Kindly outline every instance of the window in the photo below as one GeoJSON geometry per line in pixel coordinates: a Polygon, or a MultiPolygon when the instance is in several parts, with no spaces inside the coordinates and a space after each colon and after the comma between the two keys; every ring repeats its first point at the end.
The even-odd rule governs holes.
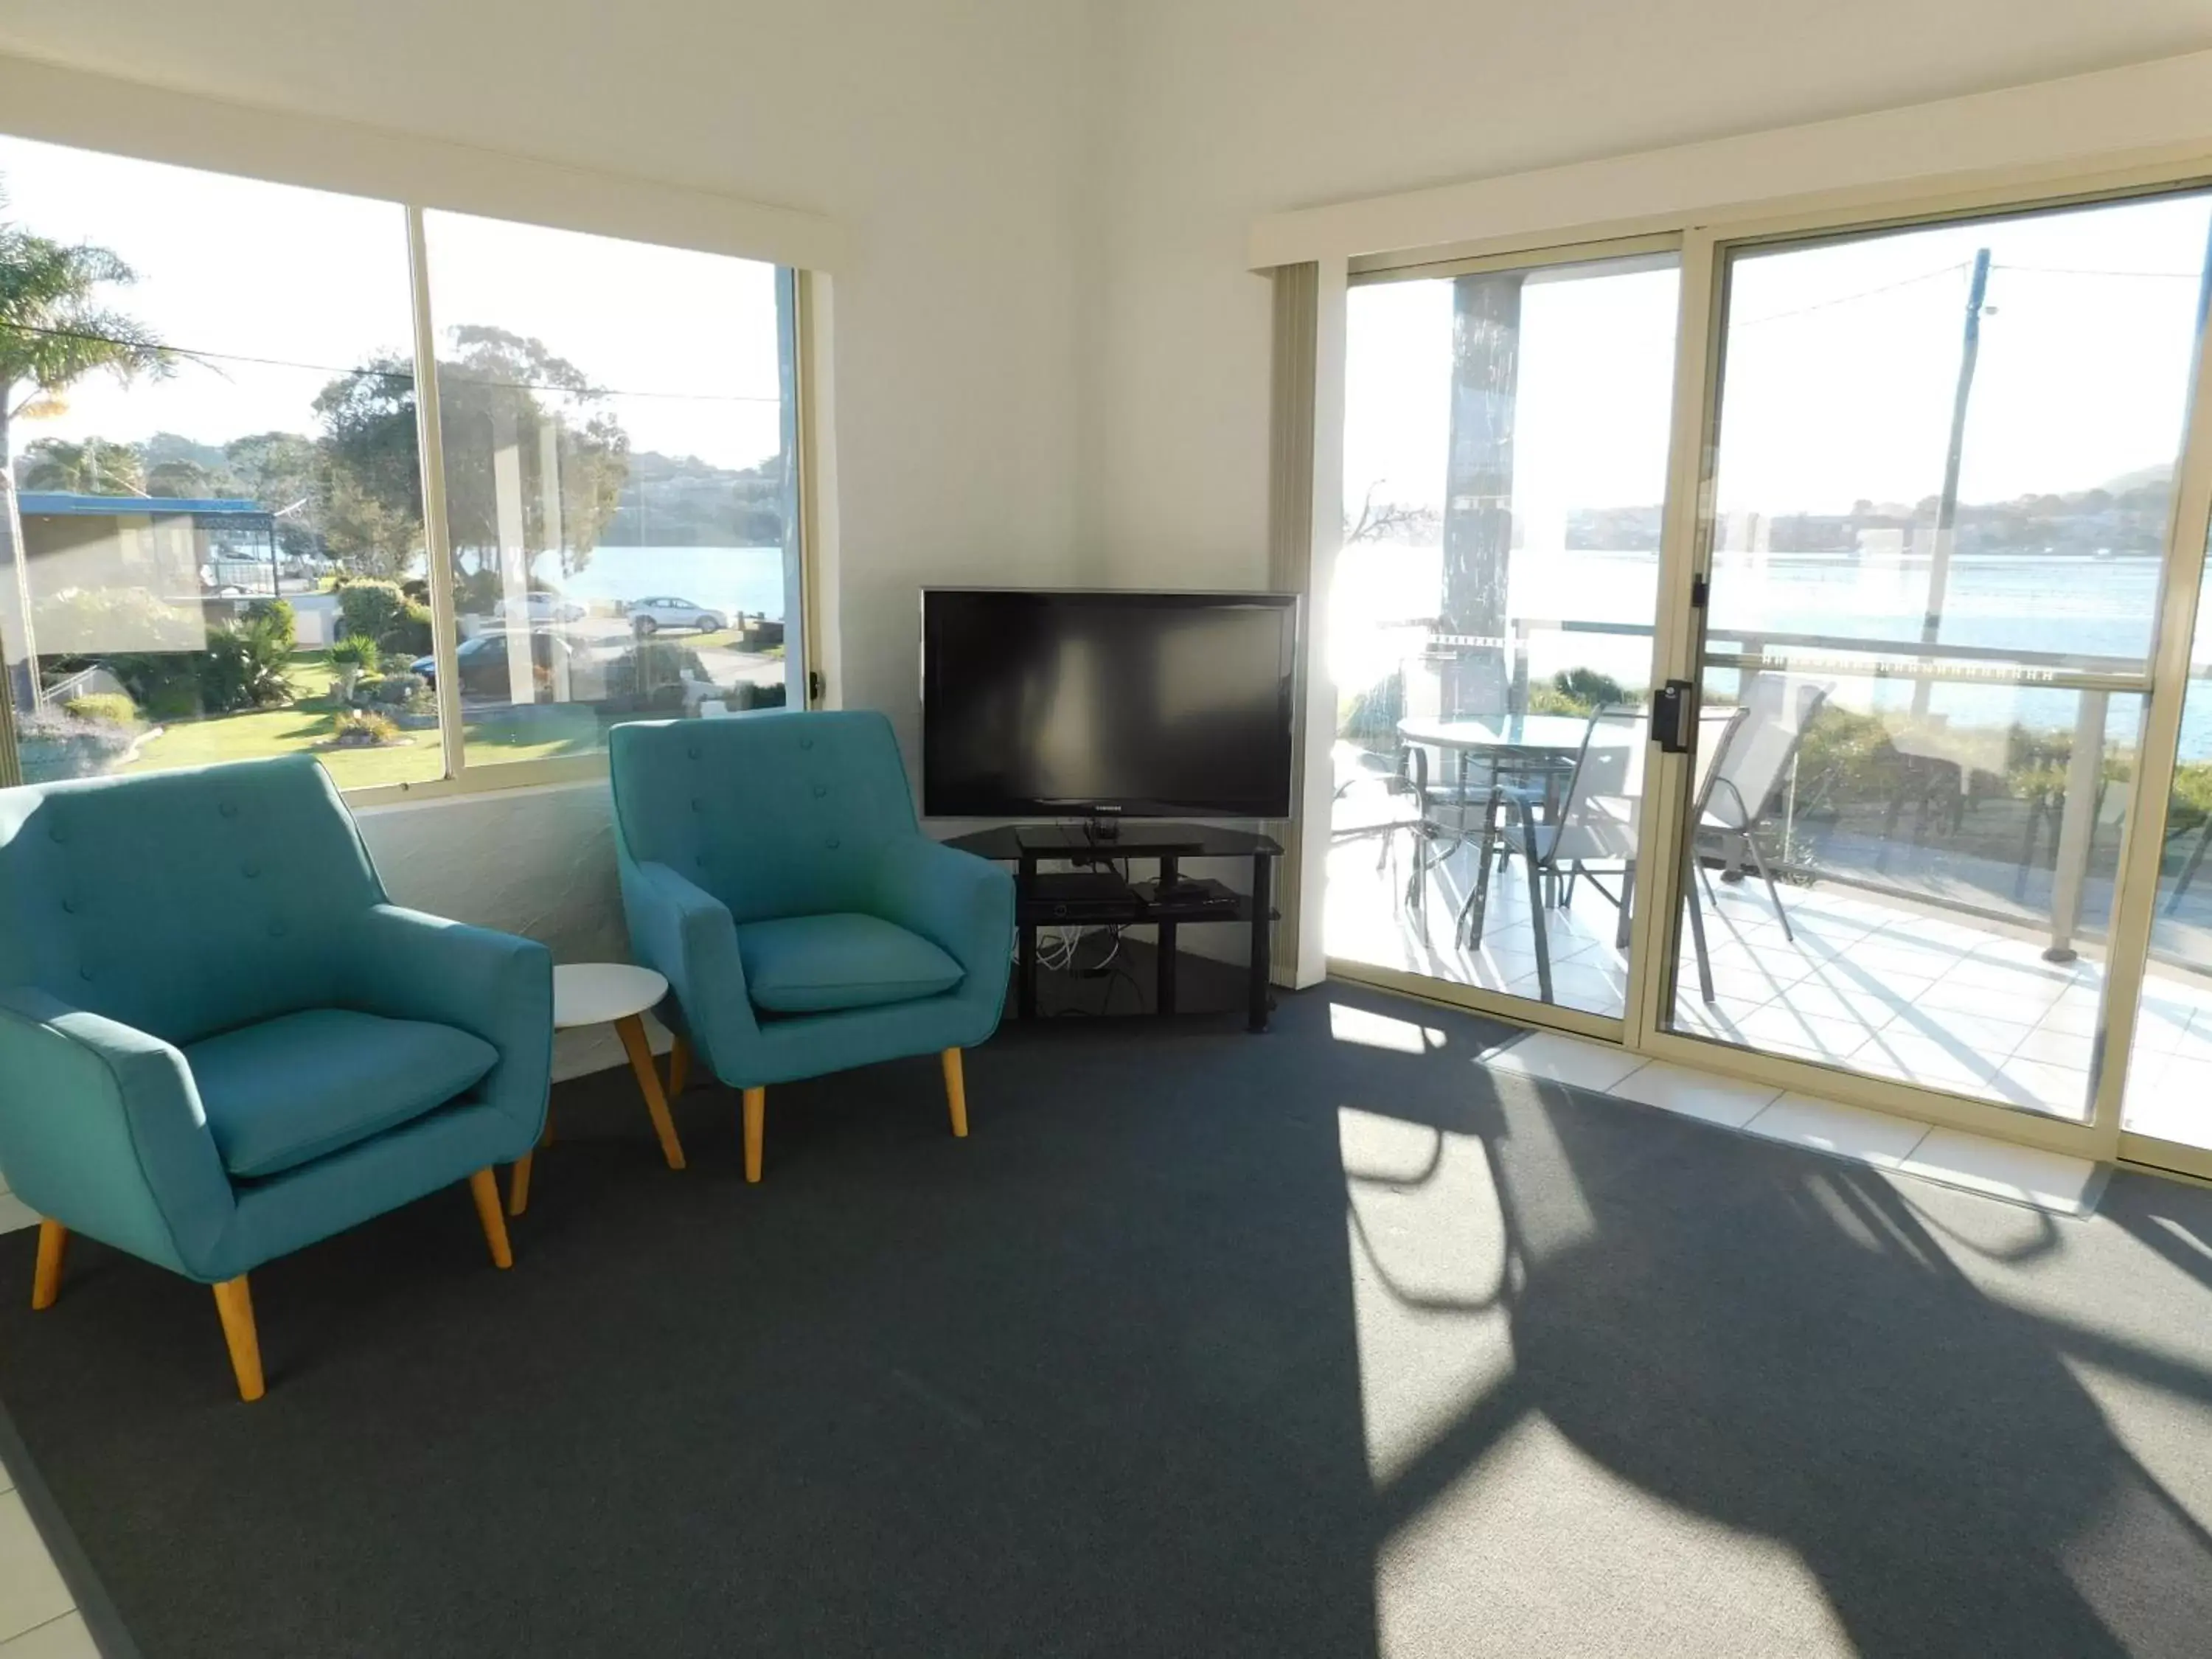
{"type": "Polygon", "coordinates": [[[431,780],[443,770],[436,705],[404,665],[429,645],[429,615],[419,582],[422,532],[410,437],[394,455],[370,455],[347,445],[344,394],[360,365],[374,364],[387,397],[411,398],[410,286],[403,211],[397,206],[1,139],[0,470],[13,472],[15,514],[1,516],[0,639],[9,665],[20,768],[26,781],[198,764],[305,750],[319,754],[342,787],[431,780]]]}
{"type": "Polygon", "coordinates": [[[792,523],[785,418],[787,317],[775,268],[748,261],[435,212],[426,216],[432,313],[437,323],[447,531],[459,641],[456,660],[469,765],[602,747],[606,726],[620,720],[748,709],[784,701],[787,533],[792,523]]]}
{"type": "Polygon", "coordinates": [[[759,262],[434,211],[420,214],[425,270],[410,273],[410,208],[0,138],[0,626],[18,770],[29,781],[296,752],[316,753],[343,788],[424,783],[473,768],[598,752],[611,723],[640,717],[708,717],[782,703],[798,587],[794,274],[759,262]],[[442,445],[426,456],[416,374],[422,302],[434,327],[442,445]],[[425,525],[426,465],[445,512],[425,525]]]}

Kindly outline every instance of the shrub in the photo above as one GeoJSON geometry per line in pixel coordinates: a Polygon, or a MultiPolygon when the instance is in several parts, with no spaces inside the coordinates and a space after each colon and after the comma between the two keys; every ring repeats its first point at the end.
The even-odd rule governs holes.
{"type": "Polygon", "coordinates": [[[732,688],[728,695],[728,705],[734,712],[787,706],[787,689],[783,684],[761,684],[744,682],[732,688]]]}
{"type": "Polygon", "coordinates": [[[1554,673],[1549,684],[1531,687],[1528,702],[1529,712],[1588,716],[1600,708],[1640,701],[1640,694],[1633,700],[1619,681],[1591,669],[1578,667],[1554,673]]]}
{"type": "Polygon", "coordinates": [[[1379,750],[1394,750],[1397,743],[1397,726],[1404,713],[1404,683],[1402,672],[1394,672],[1384,678],[1345,699],[1340,709],[1339,732],[1343,738],[1364,748],[1379,750]]]}
{"type": "Polygon", "coordinates": [[[99,721],[82,720],[48,710],[17,716],[16,732],[21,770],[27,779],[41,781],[103,774],[128,753],[134,736],[122,726],[99,721]]]}
{"type": "Polygon", "coordinates": [[[201,707],[208,714],[279,706],[291,702],[295,695],[289,673],[293,640],[289,606],[284,617],[250,613],[239,622],[210,630],[205,651],[195,656],[201,707]]]}
{"type": "Polygon", "coordinates": [[[362,634],[349,634],[334,642],[329,651],[329,659],[333,666],[374,672],[380,659],[380,648],[374,638],[362,634]]]}
{"type": "Polygon", "coordinates": [[[352,579],[337,590],[341,633],[364,635],[382,643],[404,615],[407,602],[398,584],[381,580],[352,579]]]}
{"type": "Polygon", "coordinates": [[[123,693],[93,693],[70,699],[64,706],[65,714],[73,719],[97,725],[126,727],[137,723],[137,709],[131,697],[123,693]]]}
{"type": "Polygon", "coordinates": [[[198,652],[129,653],[98,659],[112,672],[146,716],[157,720],[194,718],[203,710],[198,652]]]}
{"type": "Polygon", "coordinates": [[[455,602],[458,611],[468,614],[489,615],[495,611],[503,595],[503,580],[500,572],[493,569],[481,569],[464,574],[458,574],[455,587],[455,602]]]}
{"type": "Polygon", "coordinates": [[[289,601],[280,598],[253,599],[246,607],[245,614],[246,621],[264,623],[273,635],[281,637],[285,650],[288,653],[295,647],[297,636],[295,612],[289,601]]]}
{"type": "Polygon", "coordinates": [[[399,617],[386,631],[380,641],[390,654],[410,659],[429,654],[434,649],[434,629],[432,613],[426,605],[410,602],[404,606],[399,617]]]}
{"type": "Polygon", "coordinates": [[[336,744],[347,747],[379,746],[398,741],[399,727],[388,715],[374,712],[346,712],[337,716],[334,727],[336,744]]]}
{"type": "Polygon", "coordinates": [[[368,690],[371,699],[380,704],[403,708],[427,700],[428,683],[425,678],[408,671],[385,675],[368,690]]]}

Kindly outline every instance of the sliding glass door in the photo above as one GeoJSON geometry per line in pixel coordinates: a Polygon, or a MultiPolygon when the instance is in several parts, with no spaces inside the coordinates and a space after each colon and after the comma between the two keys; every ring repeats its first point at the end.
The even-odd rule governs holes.
{"type": "MultiPolygon", "coordinates": [[[[2196,191],[1854,234],[1747,243],[1720,251],[1712,421],[1687,617],[1698,718],[1680,722],[1691,754],[1674,836],[1684,855],[1674,913],[1662,929],[1672,994],[1658,1005],[1662,1031],[2078,1125],[2089,1123],[2101,1064],[2108,968],[2106,950],[2149,699],[2164,583],[2197,576],[2168,546],[2200,325],[2212,198],[2196,191]]],[[[2212,739],[2184,722],[2155,972],[2134,1043],[2163,1075],[2212,1048],[2212,955],[2190,921],[2212,897],[2196,866],[2212,739]]],[[[2130,1089],[2130,1109],[2211,1140],[2212,1124],[2130,1089]]]]}
{"type": "Polygon", "coordinates": [[[2212,1174],[2212,868],[2207,868],[2207,850],[2212,847],[2212,619],[2203,588],[2212,583],[2200,577],[2186,686],[2173,753],[2174,769],[2151,878],[2156,882],[2147,962],[2131,1036],[2123,1044],[2128,1060],[2120,1125],[2131,1142],[2129,1153],[2151,1162],[2212,1174]]]}
{"type": "Polygon", "coordinates": [[[1629,974],[1624,893],[1634,853],[1651,661],[1680,269],[1673,247],[1646,245],[1553,264],[1490,261],[1376,274],[1349,294],[1344,492],[1346,522],[1329,605],[1329,668],[1340,695],[1326,921],[1328,951],[1340,965],[1475,1001],[1507,998],[1613,1022],[1622,1016],[1629,974]]]}

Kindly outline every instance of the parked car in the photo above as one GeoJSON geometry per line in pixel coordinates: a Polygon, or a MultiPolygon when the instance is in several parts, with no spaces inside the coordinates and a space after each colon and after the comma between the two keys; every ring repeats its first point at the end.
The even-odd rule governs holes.
{"type": "MultiPolygon", "coordinates": [[[[463,693],[505,697],[511,690],[508,671],[509,636],[504,630],[489,630],[459,643],[456,658],[463,693]]],[[[549,679],[556,659],[573,668],[585,655],[562,636],[541,628],[530,635],[535,680],[549,679]]],[[[410,663],[412,672],[425,678],[434,690],[437,681],[435,656],[422,656],[410,663]]]]}
{"type": "Polygon", "coordinates": [[[625,608],[635,632],[649,635],[662,629],[687,629],[703,633],[721,631],[729,625],[726,613],[679,597],[657,596],[637,599],[625,608]]]}
{"type": "Polygon", "coordinates": [[[495,616],[502,618],[524,613],[532,623],[569,622],[583,619],[587,614],[586,606],[551,592],[531,591],[520,604],[511,599],[502,599],[495,608],[495,616]]]}

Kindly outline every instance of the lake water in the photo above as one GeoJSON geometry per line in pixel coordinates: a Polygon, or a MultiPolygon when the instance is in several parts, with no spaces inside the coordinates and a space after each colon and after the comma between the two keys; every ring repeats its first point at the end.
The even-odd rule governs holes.
{"type": "MultiPolygon", "coordinates": [[[[1960,555],[1951,562],[1940,636],[1942,643],[2118,659],[2140,669],[2151,646],[2160,576],[2157,559],[1960,555]]],[[[1869,556],[1860,558],[1717,553],[1709,623],[1715,635],[1729,629],[1883,641],[1906,652],[1918,642],[1929,593],[1929,562],[1923,556],[1869,556]]],[[[1391,623],[1436,614],[1443,575],[1440,548],[1364,545],[1349,551],[1341,567],[1332,611],[1332,669],[1347,691],[1392,672],[1407,636],[1391,623]]],[[[1651,624],[1659,562],[1656,552],[1515,549],[1509,568],[1509,614],[1516,618],[1651,624]]],[[[2078,693],[2030,687],[1936,682],[1929,708],[1959,726],[2072,727],[2078,693]]],[[[1530,678],[1588,665],[1635,687],[1650,683],[1650,638],[1593,635],[1535,629],[1529,637],[1530,678]]],[[[1902,709],[1911,701],[1910,680],[1875,680],[1824,667],[1840,704],[1862,710],[1902,709]]],[[[2185,708],[2183,758],[2212,757],[2212,696],[2192,695],[2185,708]]],[[[2107,737],[2132,745],[2142,714],[2141,698],[2113,696],[2107,737]]]]}
{"type": "Polygon", "coordinates": [[[586,601],[634,600],[651,596],[672,595],[725,612],[746,612],[783,621],[786,612],[783,552],[780,547],[706,547],[602,546],[595,549],[584,569],[563,578],[543,555],[537,574],[573,598],[586,601]]]}

